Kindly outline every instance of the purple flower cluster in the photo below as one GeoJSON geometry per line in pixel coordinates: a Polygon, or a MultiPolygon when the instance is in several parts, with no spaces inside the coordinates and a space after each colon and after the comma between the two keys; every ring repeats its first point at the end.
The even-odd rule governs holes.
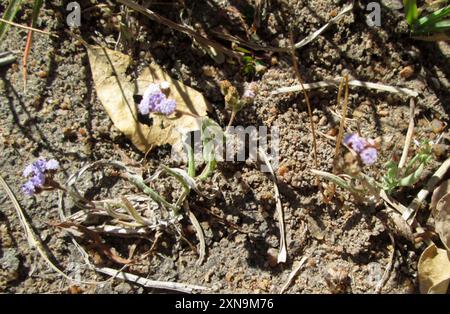
{"type": "Polygon", "coordinates": [[[354,133],[353,134],[349,134],[344,137],[344,143],[352,148],[360,157],[362,161],[365,165],[369,166],[375,163],[377,159],[377,151],[375,147],[373,147],[374,143],[373,140],[361,138],[358,134],[354,133]]]}
{"type": "Polygon", "coordinates": [[[257,88],[258,90],[256,83],[252,82],[254,83],[250,83],[244,91],[242,98],[246,103],[252,103],[254,100],[256,96],[257,88]]]}
{"type": "Polygon", "coordinates": [[[245,98],[251,98],[251,99],[255,98],[256,94],[253,90],[249,89],[246,89],[244,92],[242,97],[245,98]]]}
{"type": "Polygon", "coordinates": [[[26,178],[32,175],[32,177],[22,186],[22,190],[25,194],[30,196],[41,189],[45,185],[46,181],[46,177],[50,174],[51,176],[59,167],[59,162],[53,159],[47,161],[44,159],[39,159],[26,167],[23,172],[23,176],[26,178]]]}
{"type": "Polygon", "coordinates": [[[151,112],[160,113],[160,114],[169,115],[175,112],[176,104],[175,100],[166,97],[166,96],[161,90],[160,86],[157,84],[150,84],[146,91],[145,91],[142,99],[138,107],[141,114],[145,115],[151,112]]]}

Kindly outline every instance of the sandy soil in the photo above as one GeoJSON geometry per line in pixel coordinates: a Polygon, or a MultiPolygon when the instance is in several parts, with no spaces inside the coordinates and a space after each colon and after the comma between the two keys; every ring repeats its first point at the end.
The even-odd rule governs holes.
{"type": "MultiPolygon", "coordinates": [[[[136,13],[129,13],[132,37],[122,40],[118,48],[133,57],[137,71],[152,61],[158,63],[173,77],[203,93],[213,107],[210,116],[225,127],[229,117],[217,82],[227,79],[240,88],[245,82],[256,81],[260,90],[254,104],[238,114],[235,125],[280,125],[280,157],[282,166],[278,172],[281,200],[284,208],[289,256],[286,264],[274,264],[279,243],[279,230],[275,212],[275,201],[270,177],[254,163],[224,163],[218,168],[220,195],[211,201],[192,195],[189,201],[205,232],[207,251],[206,261],[200,266],[196,266],[197,254],[174,234],[162,233],[153,255],[129,267],[128,271],[151,279],[181,282],[207,286],[220,293],[277,293],[286,281],[292,269],[303,256],[310,257],[287,293],[372,293],[381,279],[393,248],[387,231],[377,214],[382,208],[355,204],[347,192],[339,191],[335,201],[325,205],[309,170],[315,167],[311,149],[311,135],[304,97],[300,94],[270,95],[275,88],[297,84],[289,55],[267,52],[254,53],[268,66],[266,72],[252,76],[243,76],[240,65],[227,63],[217,64],[196,46],[189,37],[151,21],[136,13]]],[[[60,265],[69,275],[102,282],[107,277],[89,270],[67,234],[50,224],[59,221],[57,193],[43,193],[31,198],[20,194],[23,167],[40,156],[58,159],[62,166],[61,181],[87,163],[108,158],[123,160],[126,155],[151,173],[162,163],[171,166],[170,147],[157,148],[146,159],[113,125],[96,96],[85,47],[67,33],[63,1],[46,1],[38,27],[57,33],[59,38],[36,34],[29,59],[27,85],[24,91],[21,57],[27,32],[13,27],[0,45],[0,51],[12,51],[18,55],[18,62],[0,68],[0,172],[16,194],[33,226],[60,265]]],[[[400,10],[392,9],[394,1],[384,1],[382,27],[371,28],[365,24],[365,7],[357,1],[354,11],[297,53],[302,75],[306,83],[334,78],[347,73],[351,78],[410,88],[420,93],[416,118],[417,139],[436,139],[429,122],[434,119],[449,123],[450,71],[449,45],[414,41],[406,35],[407,25],[400,10]],[[414,75],[405,79],[398,73],[408,65],[414,66],[414,75]]],[[[0,292],[23,293],[74,292],[74,285],[53,272],[29,246],[14,208],[0,189],[0,292]]],[[[349,104],[353,119],[352,128],[359,128],[364,136],[381,139],[380,159],[370,171],[377,179],[382,175],[383,164],[394,155],[401,154],[409,119],[409,103],[406,97],[351,87],[349,104]]],[[[297,42],[322,25],[339,11],[345,1],[290,0],[286,1],[270,1],[257,32],[261,45],[288,46],[290,29],[297,42]]],[[[232,34],[245,35],[244,24],[232,7],[241,12],[252,12],[252,1],[209,0],[205,1],[179,1],[177,5],[153,5],[153,10],[175,21],[179,21],[180,2],[192,12],[192,24],[200,23],[206,31],[222,25],[232,34]]],[[[382,293],[417,293],[417,261],[423,248],[399,238],[396,242],[393,268],[382,293]]],[[[114,50],[118,32],[112,24],[122,8],[117,4],[109,10],[91,5],[98,1],[79,1],[83,8],[90,8],[83,16],[81,28],[77,31],[89,43],[100,43],[114,50]]],[[[333,113],[341,110],[336,106],[337,90],[332,88],[311,91],[314,120],[320,132],[333,135],[340,122],[333,113]]],[[[80,187],[90,197],[96,199],[124,191],[128,186],[96,174],[88,174],[80,187]]],[[[161,292],[116,280],[95,285],[78,285],[84,293],[134,293],[161,292]]],[[[137,256],[152,248],[155,233],[143,239],[104,238],[125,258],[133,246],[137,256]]],[[[318,136],[318,154],[321,170],[331,170],[335,144],[332,140],[318,136]]],[[[94,264],[116,268],[121,267],[87,247],[94,264]]],[[[397,198],[408,203],[420,189],[420,185],[399,191],[397,198]]],[[[154,184],[168,195],[174,192],[172,181],[163,177],[154,184]]],[[[181,222],[186,237],[196,245],[197,239],[188,219],[181,222]]],[[[31,15],[31,8],[25,5],[15,21],[27,25],[31,15]]],[[[421,182],[425,182],[442,157],[437,156],[421,182]]],[[[1,12],[7,1],[0,1],[1,12]]]]}

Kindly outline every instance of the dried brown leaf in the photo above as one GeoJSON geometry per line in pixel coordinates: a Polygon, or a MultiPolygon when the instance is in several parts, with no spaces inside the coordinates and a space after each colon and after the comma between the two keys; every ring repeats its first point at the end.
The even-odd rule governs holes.
{"type": "Polygon", "coordinates": [[[445,180],[447,181],[443,181],[433,192],[430,207],[433,212],[436,208],[437,203],[438,203],[443,196],[449,193],[450,193],[450,180],[445,180]]]}
{"type": "Polygon", "coordinates": [[[145,152],[154,147],[165,144],[176,146],[180,150],[182,146],[181,141],[181,135],[187,132],[198,130],[200,126],[196,118],[206,116],[207,104],[202,94],[178,81],[174,80],[157,65],[153,64],[146,68],[135,82],[128,77],[126,71],[133,61],[130,57],[120,52],[97,46],[87,46],[89,60],[97,94],[105,109],[116,127],[127,136],[138,149],[145,152]],[[141,94],[150,83],[159,83],[167,80],[171,85],[169,96],[177,101],[177,112],[170,118],[152,114],[153,124],[149,126],[138,121],[137,108],[133,96],[137,94],[141,94]]]}
{"type": "Polygon", "coordinates": [[[450,265],[449,252],[443,249],[439,249],[433,244],[432,244],[426,248],[419,259],[418,268],[420,292],[426,294],[446,294],[450,280],[450,265]]]}
{"type": "Polygon", "coordinates": [[[413,233],[411,227],[402,217],[399,213],[393,210],[382,210],[375,215],[380,219],[383,224],[390,232],[396,236],[407,240],[414,243],[414,238],[413,233]]]}
{"type": "Polygon", "coordinates": [[[436,210],[433,214],[435,219],[435,230],[439,235],[441,240],[448,250],[450,251],[450,193],[448,193],[440,199],[436,206],[436,210]]]}

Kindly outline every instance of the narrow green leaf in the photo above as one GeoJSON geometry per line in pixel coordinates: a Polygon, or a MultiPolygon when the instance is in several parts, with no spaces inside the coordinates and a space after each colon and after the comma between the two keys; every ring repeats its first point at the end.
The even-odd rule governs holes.
{"type": "Polygon", "coordinates": [[[430,25],[429,26],[419,30],[413,33],[416,34],[421,35],[421,34],[425,35],[450,30],[450,19],[446,19],[448,20],[438,21],[430,25]]]}
{"type": "Polygon", "coordinates": [[[450,15],[450,5],[447,6],[432,13],[426,16],[419,19],[417,23],[418,29],[419,31],[428,26],[442,20],[449,15],[450,15]]]}
{"type": "Polygon", "coordinates": [[[252,52],[242,47],[236,47],[234,50],[248,54],[252,54],[250,53],[252,52]]]}
{"type": "Polygon", "coordinates": [[[41,9],[43,4],[43,0],[34,0],[33,10],[32,17],[32,27],[35,28],[36,28],[37,20],[41,9]]]}
{"type": "MultiPolygon", "coordinates": [[[[19,9],[21,4],[23,0],[10,0],[9,4],[5,11],[3,15],[3,19],[11,22],[14,18],[19,9]]],[[[0,40],[1,42],[4,36],[7,32],[10,26],[10,25],[4,22],[0,22],[0,40]]]]}
{"type": "Polygon", "coordinates": [[[418,17],[418,13],[416,0],[403,0],[404,8],[407,21],[410,26],[414,26],[416,24],[418,17]]]}
{"type": "Polygon", "coordinates": [[[423,163],[419,165],[420,166],[416,169],[417,170],[406,177],[402,178],[399,182],[399,185],[402,186],[411,186],[418,182],[420,179],[422,174],[425,167],[425,166],[423,163]]]}

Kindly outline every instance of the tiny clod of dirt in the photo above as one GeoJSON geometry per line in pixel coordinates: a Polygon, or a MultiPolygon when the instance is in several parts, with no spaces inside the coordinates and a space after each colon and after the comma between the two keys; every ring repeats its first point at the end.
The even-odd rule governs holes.
{"type": "MultiPolygon", "coordinates": [[[[324,202],[310,170],[316,168],[331,172],[336,142],[318,134],[317,152],[319,164],[315,165],[312,150],[312,140],[305,99],[301,93],[270,95],[277,88],[297,84],[290,54],[257,51],[253,54],[268,67],[264,73],[244,75],[240,64],[226,61],[219,65],[191,38],[110,1],[81,0],[82,26],[74,32],[90,43],[117,49],[132,56],[137,71],[154,61],[173,77],[202,92],[212,105],[210,116],[224,127],[230,118],[220,92],[219,82],[226,79],[240,88],[247,82],[256,81],[259,87],[255,103],[238,113],[235,125],[278,127],[280,132],[279,166],[277,173],[282,205],[285,214],[288,260],[283,264],[276,263],[279,245],[279,226],[275,209],[274,187],[269,175],[253,162],[225,163],[218,167],[219,176],[204,185],[217,185],[221,194],[215,200],[206,200],[193,195],[188,199],[204,230],[207,250],[206,261],[200,266],[196,265],[197,255],[188,244],[174,234],[161,233],[152,255],[126,268],[130,272],[151,279],[202,285],[221,293],[275,293],[280,291],[298,260],[308,255],[306,263],[286,292],[293,293],[372,293],[382,279],[393,249],[388,232],[376,214],[381,208],[357,205],[346,191],[339,190],[331,203],[324,202]],[[119,38],[120,21],[125,25],[119,38]]],[[[86,164],[103,159],[123,160],[124,156],[141,164],[150,175],[161,164],[172,165],[169,147],[157,148],[147,156],[137,151],[113,125],[97,98],[84,45],[67,32],[65,1],[46,1],[36,27],[55,33],[58,37],[35,34],[28,60],[28,82],[23,84],[21,58],[26,42],[27,31],[13,26],[0,44],[0,51],[12,51],[18,60],[10,66],[0,66],[0,173],[15,193],[29,220],[62,269],[72,277],[89,281],[103,281],[109,277],[90,271],[68,235],[51,224],[59,222],[57,193],[47,192],[28,198],[20,192],[23,168],[40,156],[58,159],[62,167],[58,177],[62,182],[86,164]]],[[[352,78],[412,89],[420,94],[417,106],[415,138],[419,140],[438,138],[429,121],[449,122],[449,89],[450,69],[448,44],[415,41],[406,34],[407,26],[402,11],[395,8],[396,1],[382,1],[382,27],[367,27],[365,5],[357,0],[353,11],[309,44],[296,51],[301,75],[306,83],[331,79],[347,74],[352,78]]],[[[70,293],[140,293],[157,291],[115,279],[94,285],[72,284],[51,270],[35,250],[30,248],[14,207],[0,188],[0,292],[13,293],[65,292],[70,293]]],[[[384,162],[401,154],[409,120],[409,100],[403,96],[354,87],[350,89],[349,107],[351,128],[366,137],[377,138],[381,144],[379,161],[367,171],[378,178],[383,175],[384,162]]],[[[345,1],[306,0],[267,1],[254,39],[261,45],[286,47],[290,45],[289,32],[297,42],[319,28],[341,10],[345,1]]],[[[223,28],[231,34],[243,37],[252,24],[255,1],[232,0],[191,1],[187,0],[153,4],[151,9],[179,24],[182,9],[184,22],[202,29],[213,39],[229,47],[229,43],[214,36],[213,30],[223,28]]],[[[382,293],[417,293],[416,265],[422,249],[399,239],[396,243],[393,267],[382,293]]],[[[314,122],[320,134],[335,135],[339,124],[336,88],[310,91],[314,122]]],[[[89,197],[107,197],[121,191],[122,184],[88,173],[79,187],[89,197]]],[[[150,251],[156,235],[152,234],[140,240],[105,237],[105,242],[126,258],[133,249],[136,255],[150,251]]],[[[173,180],[160,177],[154,188],[168,196],[177,192],[173,180]]],[[[32,7],[26,1],[14,21],[24,25],[31,20],[32,7]]],[[[86,247],[94,263],[115,268],[120,268],[93,249],[86,247]]],[[[398,199],[408,203],[420,189],[420,185],[399,191],[398,199]]],[[[181,223],[186,239],[197,246],[195,231],[185,218],[181,223]]],[[[431,165],[421,184],[448,154],[444,151],[431,165]]],[[[8,1],[1,0],[0,9],[3,13],[8,1]]]]}

